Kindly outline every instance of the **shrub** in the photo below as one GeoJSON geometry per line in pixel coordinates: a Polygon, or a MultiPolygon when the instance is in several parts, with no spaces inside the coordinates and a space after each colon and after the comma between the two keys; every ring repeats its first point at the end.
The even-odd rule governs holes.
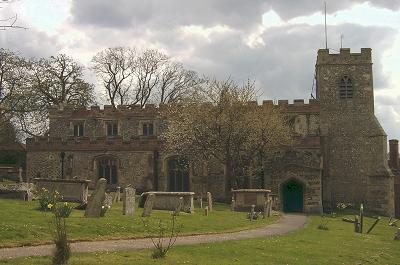
{"type": "Polygon", "coordinates": [[[43,188],[42,189],[37,195],[37,199],[39,203],[39,206],[41,210],[46,211],[51,210],[51,206],[50,208],[47,206],[51,205],[54,206],[61,198],[61,197],[57,191],[56,191],[52,193],[47,190],[48,189],[43,188]]]}
{"type": "Polygon", "coordinates": [[[177,216],[172,213],[171,218],[169,223],[165,222],[160,219],[158,220],[157,224],[153,225],[149,222],[149,219],[142,219],[143,224],[145,229],[149,235],[154,247],[151,255],[153,259],[164,258],[169,250],[173,247],[181,230],[183,226],[177,222],[177,216]]]}
{"type": "Polygon", "coordinates": [[[70,205],[66,202],[62,203],[56,203],[55,207],[53,207],[53,211],[55,215],[57,215],[62,218],[68,218],[70,215],[72,211],[72,206],[70,205]]]}
{"type": "Polygon", "coordinates": [[[323,214],[321,217],[320,223],[317,227],[318,229],[323,230],[329,230],[328,225],[328,221],[329,221],[323,214]]]}
{"type": "Polygon", "coordinates": [[[68,241],[66,227],[66,221],[64,217],[62,217],[58,214],[54,213],[54,217],[53,221],[54,225],[53,238],[56,248],[52,259],[52,264],[55,265],[63,265],[67,264],[71,254],[70,245],[68,241]]]}
{"type": "Polygon", "coordinates": [[[104,206],[104,204],[101,209],[100,216],[100,217],[104,217],[106,213],[111,207],[109,205],[107,206],[108,205],[104,206]]]}

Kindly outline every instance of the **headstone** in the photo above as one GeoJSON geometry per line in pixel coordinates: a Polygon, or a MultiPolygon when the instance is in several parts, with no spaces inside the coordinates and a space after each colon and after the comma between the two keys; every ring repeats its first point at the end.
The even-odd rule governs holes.
{"type": "Polygon", "coordinates": [[[19,167],[18,172],[19,182],[22,183],[23,181],[22,174],[23,170],[22,167],[19,167]]]}
{"type": "Polygon", "coordinates": [[[202,196],[198,196],[197,201],[198,199],[199,207],[201,210],[203,207],[203,203],[202,196]]]}
{"type": "Polygon", "coordinates": [[[117,188],[114,199],[114,203],[116,203],[120,201],[121,199],[120,192],[121,194],[121,187],[117,187],[117,188]]]}
{"type": "Polygon", "coordinates": [[[179,201],[175,209],[174,214],[175,216],[179,216],[181,210],[183,205],[183,197],[181,197],[180,196],[179,201]]]}
{"type": "Polygon", "coordinates": [[[89,200],[85,211],[85,215],[83,216],[90,218],[100,218],[101,208],[102,207],[105,199],[105,195],[106,183],[107,183],[106,179],[102,178],[100,179],[99,179],[96,185],[96,188],[92,194],[89,200]]]}
{"type": "Polygon", "coordinates": [[[107,206],[111,206],[113,202],[113,196],[110,194],[106,193],[105,196],[104,205],[107,206]]]}
{"type": "Polygon", "coordinates": [[[123,198],[123,215],[131,215],[134,213],[135,201],[135,189],[130,187],[128,187],[124,189],[123,198]]]}
{"type": "Polygon", "coordinates": [[[209,209],[207,205],[204,209],[204,215],[207,216],[209,215],[209,209]]]}
{"type": "Polygon", "coordinates": [[[149,217],[151,214],[153,208],[154,198],[155,200],[155,195],[150,193],[147,197],[145,202],[143,211],[142,216],[143,217],[149,217]]]}
{"type": "Polygon", "coordinates": [[[212,212],[213,208],[212,201],[212,196],[210,192],[207,192],[207,200],[208,208],[209,212],[212,212]]]}
{"type": "Polygon", "coordinates": [[[249,218],[251,222],[254,218],[255,214],[255,205],[251,205],[250,218],[249,218]]]}
{"type": "Polygon", "coordinates": [[[263,219],[264,219],[268,217],[268,201],[264,201],[263,210],[263,219]]]}
{"type": "Polygon", "coordinates": [[[395,234],[394,240],[400,240],[400,228],[398,228],[397,231],[396,236],[395,234]]]}

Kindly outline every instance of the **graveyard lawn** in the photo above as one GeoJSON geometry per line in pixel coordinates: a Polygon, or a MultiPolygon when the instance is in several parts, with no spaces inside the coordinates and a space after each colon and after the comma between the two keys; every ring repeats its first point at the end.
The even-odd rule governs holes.
{"type": "MultiPolygon", "coordinates": [[[[52,214],[38,211],[38,201],[27,202],[15,200],[0,199],[0,247],[7,247],[27,245],[34,245],[51,243],[50,222],[52,219],[52,214]]],[[[83,210],[73,210],[71,215],[67,220],[67,227],[71,241],[91,241],[112,239],[135,238],[146,237],[148,235],[144,228],[141,216],[143,209],[136,206],[136,210],[134,216],[126,216],[122,215],[122,203],[112,204],[111,209],[107,212],[105,217],[99,218],[85,218],[83,210]]],[[[230,205],[215,203],[212,213],[208,216],[204,216],[202,210],[196,208],[194,214],[180,213],[178,220],[183,226],[181,235],[189,235],[222,232],[230,232],[243,230],[267,225],[277,221],[279,217],[275,216],[250,222],[246,217],[246,213],[240,212],[230,212],[230,205]]],[[[151,215],[150,219],[155,223],[159,219],[170,220],[171,212],[154,210],[151,215]]]]}
{"type": "MultiPolygon", "coordinates": [[[[393,241],[396,228],[388,226],[388,219],[384,217],[370,234],[357,234],[353,232],[353,225],[342,221],[340,217],[328,218],[328,231],[316,229],[322,219],[318,216],[311,216],[306,228],[290,234],[265,238],[253,239],[187,246],[176,246],[170,251],[165,259],[159,260],[150,259],[151,250],[92,253],[81,253],[73,254],[70,265],[81,265],[104,264],[105,259],[110,264],[126,265],[131,264],[141,265],[156,264],[185,264],[212,265],[216,264],[223,265],[239,264],[248,265],[276,264],[307,265],[318,265],[327,264],[331,265],[348,264],[379,264],[398,265],[400,260],[400,241],[393,241]]],[[[0,261],[0,264],[14,265],[19,264],[31,265],[42,264],[50,264],[51,257],[34,257],[0,261]]],[[[369,228],[373,222],[373,218],[365,218],[365,228],[369,228]]]]}

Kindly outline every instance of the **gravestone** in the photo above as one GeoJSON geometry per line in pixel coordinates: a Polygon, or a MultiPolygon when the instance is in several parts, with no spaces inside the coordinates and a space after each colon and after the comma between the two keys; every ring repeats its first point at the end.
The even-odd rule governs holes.
{"type": "Polygon", "coordinates": [[[105,196],[104,205],[107,206],[111,206],[113,202],[113,196],[110,194],[106,193],[105,196]]]}
{"type": "Polygon", "coordinates": [[[207,197],[208,211],[211,212],[212,212],[213,207],[212,202],[212,196],[210,192],[207,192],[207,197]]]}
{"type": "Polygon", "coordinates": [[[120,201],[121,199],[121,194],[120,196],[121,191],[121,187],[117,187],[117,189],[115,194],[114,201],[112,202],[116,203],[120,201]]]}
{"type": "Polygon", "coordinates": [[[250,221],[253,221],[251,220],[256,219],[254,218],[255,216],[255,205],[251,205],[250,217],[250,221]]]}
{"type": "Polygon", "coordinates": [[[20,167],[19,166],[18,172],[19,182],[22,183],[23,182],[23,178],[22,175],[23,169],[20,167]]]}
{"type": "Polygon", "coordinates": [[[102,207],[105,199],[105,195],[106,183],[107,183],[106,179],[102,178],[100,179],[99,179],[96,185],[96,188],[92,194],[88,202],[85,212],[84,216],[90,218],[100,218],[101,208],[102,207]]]}
{"type": "Polygon", "coordinates": [[[197,200],[199,204],[199,208],[202,209],[203,209],[203,203],[202,196],[198,196],[197,199],[197,200]]]}
{"type": "Polygon", "coordinates": [[[207,216],[209,215],[209,209],[207,205],[204,209],[204,215],[207,216]]]}
{"type": "Polygon", "coordinates": [[[174,214],[175,216],[179,216],[181,209],[183,205],[183,197],[181,197],[180,196],[179,201],[175,209],[174,214]]]}
{"type": "Polygon", "coordinates": [[[397,234],[395,235],[394,240],[400,240],[400,228],[397,229],[397,234]]]}
{"type": "Polygon", "coordinates": [[[131,215],[134,213],[135,201],[135,189],[130,187],[128,187],[124,189],[123,198],[123,215],[131,215]]]}
{"type": "Polygon", "coordinates": [[[268,217],[268,201],[266,201],[264,202],[263,211],[263,217],[264,219],[268,217]]]}
{"type": "Polygon", "coordinates": [[[148,194],[145,202],[143,211],[142,216],[143,217],[149,217],[151,214],[153,208],[153,204],[155,199],[155,195],[150,193],[151,194],[148,194]]]}

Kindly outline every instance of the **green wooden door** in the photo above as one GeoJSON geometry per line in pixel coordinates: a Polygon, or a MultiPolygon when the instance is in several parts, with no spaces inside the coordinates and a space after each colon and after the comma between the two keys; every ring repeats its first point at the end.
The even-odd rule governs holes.
{"type": "Polygon", "coordinates": [[[293,180],[288,181],[283,187],[283,208],[284,212],[303,212],[303,188],[301,184],[293,180]]]}

